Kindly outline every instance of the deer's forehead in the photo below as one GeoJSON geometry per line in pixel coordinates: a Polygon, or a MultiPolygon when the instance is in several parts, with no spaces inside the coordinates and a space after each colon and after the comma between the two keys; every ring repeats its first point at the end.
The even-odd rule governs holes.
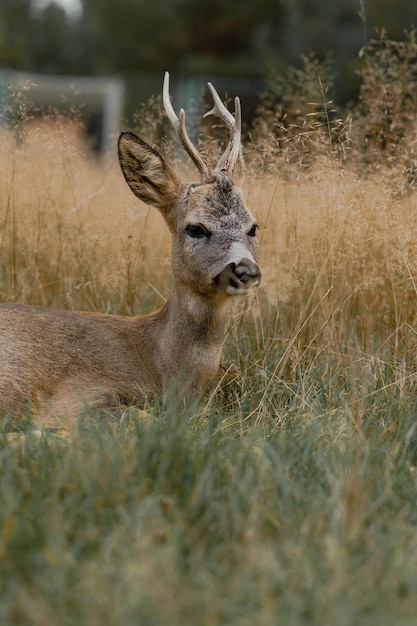
{"type": "Polygon", "coordinates": [[[194,221],[200,221],[203,223],[208,220],[219,225],[239,224],[244,225],[253,222],[253,217],[245,205],[240,189],[229,182],[222,184],[215,182],[194,187],[190,189],[186,213],[187,219],[194,221]]]}

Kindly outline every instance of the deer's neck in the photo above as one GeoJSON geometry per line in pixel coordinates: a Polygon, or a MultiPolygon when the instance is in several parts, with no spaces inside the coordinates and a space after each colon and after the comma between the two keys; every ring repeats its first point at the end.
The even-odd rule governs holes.
{"type": "Polygon", "coordinates": [[[184,289],[180,289],[173,288],[171,295],[167,304],[169,315],[169,325],[178,332],[185,331],[192,341],[192,344],[196,343],[200,343],[209,345],[214,344],[223,343],[224,335],[224,326],[226,310],[226,299],[217,300],[214,298],[209,298],[184,289]]]}
{"type": "Polygon", "coordinates": [[[179,289],[174,286],[170,297],[163,310],[164,325],[158,339],[161,361],[164,365],[162,372],[162,385],[163,389],[167,387],[177,374],[184,377],[188,388],[203,389],[209,385],[217,373],[220,363],[221,353],[225,332],[225,317],[227,306],[225,299],[218,300],[201,296],[185,289],[179,289]]]}

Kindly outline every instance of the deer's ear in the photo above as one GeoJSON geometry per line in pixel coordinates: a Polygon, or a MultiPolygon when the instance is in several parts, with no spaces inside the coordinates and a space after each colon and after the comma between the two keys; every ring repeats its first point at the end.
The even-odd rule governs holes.
{"type": "Polygon", "coordinates": [[[124,131],[119,137],[118,150],[119,162],[126,181],[133,193],[144,202],[160,209],[167,219],[166,211],[170,208],[180,192],[181,182],[161,154],[133,133],[124,131]]]}

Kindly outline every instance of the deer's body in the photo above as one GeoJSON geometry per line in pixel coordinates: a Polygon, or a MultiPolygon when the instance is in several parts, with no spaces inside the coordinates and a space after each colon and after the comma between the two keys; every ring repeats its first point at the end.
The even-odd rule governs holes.
{"type": "Polygon", "coordinates": [[[3,411],[22,412],[29,401],[32,406],[39,407],[44,415],[64,417],[80,414],[86,406],[102,406],[118,399],[131,403],[167,390],[175,374],[186,368],[187,382],[192,388],[204,389],[209,385],[219,364],[223,335],[220,331],[222,324],[208,319],[203,327],[195,317],[184,312],[184,319],[172,319],[171,300],[160,310],[147,316],[125,317],[92,313],[82,313],[10,304],[0,305],[0,351],[2,358],[0,365],[0,394],[3,411]]]}
{"type": "MultiPolygon", "coordinates": [[[[228,301],[231,295],[248,293],[260,283],[260,273],[256,261],[256,225],[231,177],[238,154],[235,129],[221,166],[212,172],[189,140],[185,130],[183,111],[177,119],[169,102],[167,76],[164,91],[164,104],[186,150],[200,171],[201,183],[183,184],[160,154],[132,133],[122,133],[119,143],[119,159],[125,178],[135,195],[160,210],[172,233],[172,292],[167,302],[160,310],[145,316],[127,317],[94,313],[65,311],[14,304],[0,304],[0,413],[20,415],[27,405],[37,408],[50,424],[62,418],[79,415],[86,406],[101,406],[117,399],[131,403],[167,390],[177,376],[181,379],[184,393],[209,387],[218,370],[224,338],[224,324],[228,301]]],[[[214,110],[230,127],[233,116],[224,109],[214,110]]]]}

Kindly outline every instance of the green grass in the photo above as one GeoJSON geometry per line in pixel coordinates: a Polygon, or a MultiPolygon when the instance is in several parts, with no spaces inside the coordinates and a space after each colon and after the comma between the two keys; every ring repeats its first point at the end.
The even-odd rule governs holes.
{"type": "Polygon", "coordinates": [[[0,540],[1,576],[0,620],[2,624],[76,625],[277,624],[356,624],[414,624],[417,611],[417,477],[414,466],[417,458],[415,396],[375,400],[368,416],[359,423],[344,402],[323,414],[299,414],[280,426],[240,422],[236,414],[201,416],[196,409],[187,415],[173,408],[157,410],[144,421],[131,413],[118,425],[97,419],[80,429],[71,442],[44,433],[40,438],[28,434],[23,443],[4,439],[0,448],[1,480],[0,540]]]}

